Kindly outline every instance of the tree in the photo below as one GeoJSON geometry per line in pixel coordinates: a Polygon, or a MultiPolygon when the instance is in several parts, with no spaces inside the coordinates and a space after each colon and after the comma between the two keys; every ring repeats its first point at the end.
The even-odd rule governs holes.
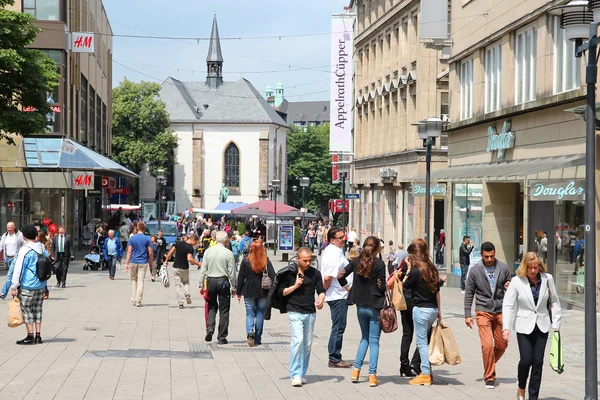
{"type": "Polygon", "coordinates": [[[46,115],[51,111],[50,106],[46,99],[45,93],[52,90],[58,83],[59,75],[54,61],[41,51],[34,49],[28,48],[34,41],[41,29],[34,27],[31,22],[36,19],[32,15],[7,9],[14,4],[14,0],[0,0],[0,140],[5,140],[11,144],[15,144],[11,134],[24,135],[44,132],[46,125],[46,115]],[[23,112],[23,107],[27,107],[32,112],[23,112]]]}
{"type": "Polygon", "coordinates": [[[327,208],[328,200],[341,198],[341,187],[331,183],[331,158],[329,150],[329,124],[324,124],[316,127],[311,126],[305,127],[292,127],[287,136],[288,184],[288,199],[295,195],[297,204],[301,204],[302,197],[300,178],[307,177],[311,180],[306,192],[306,207],[310,210],[327,208]],[[298,191],[294,194],[291,189],[293,185],[298,186],[298,191]]]}
{"type": "Polygon", "coordinates": [[[149,166],[151,174],[155,175],[157,170],[174,164],[174,151],[178,144],[178,139],[170,128],[170,120],[164,103],[159,98],[160,84],[148,82],[135,83],[126,79],[113,91],[113,114],[112,147],[113,156],[116,161],[135,172],[139,173],[145,165],[149,166]]]}

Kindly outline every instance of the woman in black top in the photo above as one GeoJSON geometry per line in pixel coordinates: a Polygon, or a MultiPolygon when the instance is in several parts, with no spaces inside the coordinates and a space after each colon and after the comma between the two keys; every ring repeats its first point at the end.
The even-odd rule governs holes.
{"type": "Polygon", "coordinates": [[[371,236],[365,240],[363,250],[358,257],[345,267],[338,278],[339,283],[344,288],[347,284],[346,277],[354,272],[353,284],[348,296],[348,303],[357,305],[357,314],[362,336],[358,348],[351,380],[353,382],[358,382],[361,368],[368,349],[370,346],[369,373],[369,383],[371,387],[377,386],[378,382],[376,376],[379,353],[379,344],[381,329],[379,320],[380,312],[384,305],[386,270],[385,264],[381,259],[376,257],[382,250],[381,242],[375,237],[371,236]]]}
{"type": "Polygon", "coordinates": [[[267,276],[272,283],[275,277],[275,272],[273,267],[260,240],[254,240],[250,247],[248,256],[243,259],[239,271],[237,289],[238,299],[244,296],[246,311],[246,331],[249,348],[255,345],[260,345],[263,331],[264,315],[269,287],[262,287],[263,278],[266,284],[267,276]]]}
{"type": "Polygon", "coordinates": [[[403,287],[412,291],[413,319],[421,361],[421,374],[408,382],[412,385],[432,385],[431,366],[429,362],[428,333],[436,318],[441,320],[441,314],[439,290],[440,282],[438,270],[432,262],[425,241],[414,241],[407,249],[409,255],[406,259],[407,271],[407,276],[403,283],[403,287]]]}

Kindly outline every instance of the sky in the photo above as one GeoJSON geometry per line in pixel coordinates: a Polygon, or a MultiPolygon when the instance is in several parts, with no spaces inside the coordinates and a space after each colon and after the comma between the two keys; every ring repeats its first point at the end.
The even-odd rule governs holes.
{"type": "Polygon", "coordinates": [[[331,14],[341,12],[350,0],[172,0],[168,2],[156,0],[103,0],[114,35],[165,36],[179,38],[202,38],[196,40],[113,37],[113,87],[118,85],[124,77],[135,82],[144,81],[162,82],[170,76],[183,81],[205,81],[208,44],[206,38],[210,37],[213,17],[216,10],[219,31],[224,60],[223,75],[225,81],[234,81],[242,77],[248,79],[262,94],[267,85],[275,86],[279,82],[284,84],[286,98],[292,101],[328,100],[331,74],[330,46],[331,14]],[[293,37],[288,35],[307,35],[293,37]]]}

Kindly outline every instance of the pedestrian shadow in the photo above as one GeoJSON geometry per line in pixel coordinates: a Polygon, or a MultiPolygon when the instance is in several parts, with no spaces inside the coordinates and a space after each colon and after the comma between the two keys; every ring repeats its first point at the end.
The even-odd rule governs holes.
{"type": "Polygon", "coordinates": [[[441,385],[452,385],[454,386],[465,385],[464,383],[451,376],[462,375],[457,373],[452,373],[446,370],[434,369],[433,371],[434,381],[436,386],[441,385]]]}
{"type": "MultiPolygon", "coordinates": [[[[347,379],[346,378],[346,377],[339,375],[309,375],[305,376],[305,378],[307,380],[307,384],[324,382],[327,381],[336,381],[337,383],[342,382],[347,379]]],[[[289,380],[289,376],[285,378],[280,378],[280,380],[289,380]]]]}
{"type": "MultiPolygon", "coordinates": [[[[517,378],[507,378],[504,377],[500,378],[496,378],[495,382],[499,384],[516,384],[517,382],[517,378]]],[[[479,378],[475,380],[478,382],[482,382],[484,381],[483,378],[479,378]]]]}
{"type": "Polygon", "coordinates": [[[47,343],[71,343],[77,340],[74,338],[64,338],[56,337],[54,338],[48,339],[44,339],[44,342],[47,343]]]}

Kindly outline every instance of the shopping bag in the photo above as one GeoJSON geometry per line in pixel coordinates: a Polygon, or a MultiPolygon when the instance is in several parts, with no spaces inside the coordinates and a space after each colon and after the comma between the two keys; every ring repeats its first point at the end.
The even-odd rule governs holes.
{"type": "Polygon", "coordinates": [[[394,281],[392,296],[392,304],[394,308],[399,311],[403,311],[407,310],[407,306],[405,298],[403,291],[403,285],[401,281],[396,278],[394,281]]]}
{"type": "Polygon", "coordinates": [[[169,288],[170,287],[170,283],[167,266],[164,264],[163,263],[159,272],[159,277],[161,280],[165,288],[169,288]]]}
{"type": "Polygon", "coordinates": [[[386,296],[385,303],[383,308],[380,312],[380,324],[381,330],[385,333],[391,333],[397,330],[398,326],[396,311],[390,303],[390,296],[388,291],[386,291],[386,296]]]}
{"type": "Polygon", "coordinates": [[[459,350],[453,334],[451,328],[443,324],[440,319],[439,324],[441,327],[441,335],[442,339],[445,362],[450,365],[457,365],[461,363],[461,358],[459,350]]]}
{"type": "Polygon", "coordinates": [[[20,326],[24,323],[21,308],[19,298],[15,297],[9,302],[8,307],[8,326],[12,328],[20,326]]]}
{"type": "Polygon", "coordinates": [[[551,368],[559,374],[562,374],[564,371],[564,360],[563,356],[561,336],[559,331],[553,331],[552,338],[551,347],[549,360],[551,368]]]}
{"type": "Polygon", "coordinates": [[[445,360],[444,347],[442,335],[442,328],[441,321],[438,321],[436,325],[432,329],[431,337],[429,345],[429,358],[430,364],[436,366],[440,366],[444,364],[445,360]]]}

